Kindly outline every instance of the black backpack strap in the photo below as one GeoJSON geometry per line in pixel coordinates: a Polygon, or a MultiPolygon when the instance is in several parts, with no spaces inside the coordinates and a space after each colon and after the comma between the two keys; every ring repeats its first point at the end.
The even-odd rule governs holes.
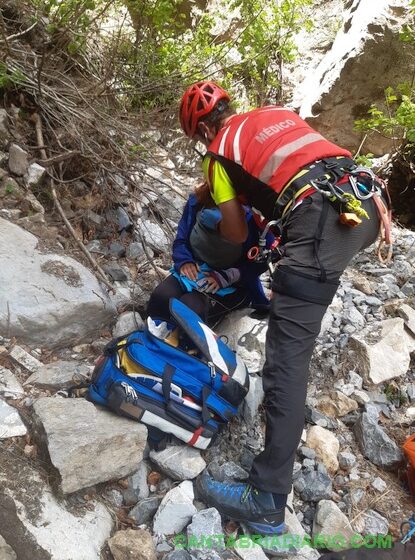
{"type": "Polygon", "coordinates": [[[173,376],[176,370],[171,364],[166,364],[166,365],[163,371],[162,386],[163,395],[167,403],[170,399],[171,385],[173,376]]]}

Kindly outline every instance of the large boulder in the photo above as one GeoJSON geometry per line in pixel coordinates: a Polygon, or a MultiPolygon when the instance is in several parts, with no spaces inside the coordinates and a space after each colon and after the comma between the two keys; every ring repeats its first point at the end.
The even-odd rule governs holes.
{"type": "Polygon", "coordinates": [[[0,537],[0,558],[6,560],[16,558],[23,560],[100,560],[102,547],[110,536],[113,526],[112,515],[103,504],[88,500],[87,507],[79,506],[71,512],[66,509],[67,503],[56,498],[44,480],[30,464],[23,461],[7,461],[0,470],[0,521],[1,535],[16,554],[9,556],[3,556],[4,546],[0,537]]]}
{"type": "Polygon", "coordinates": [[[38,241],[36,237],[12,223],[0,218],[0,286],[7,286],[7,290],[0,290],[0,335],[7,337],[15,336],[22,342],[50,347],[64,346],[95,335],[115,318],[115,308],[92,273],[78,262],[69,257],[41,252],[38,248],[38,241]]]}
{"type": "MultiPolygon", "coordinates": [[[[355,152],[362,140],[361,134],[354,130],[354,120],[366,117],[371,104],[383,105],[385,88],[412,79],[409,48],[399,39],[399,34],[404,22],[410,24],[411,18],[408,0],[352,0],[342,28],[338,32],[330,49],[316,66],[310,66],[303,80],[297,87],[292,104],[300,108],[300,115],[308,120],[310,124],[333,141],[355,152]]],[[[377,134],[366,141],[364,150],[383,155],[389,148],[391,142],[377,134]]]]}
{"type": "Polygon", "coordinates": [[[45,438],[51,462],[58,471],[61,479],[61,487],[64,494],[71,493],[94,484],[124,477],[133,472],[143,457],[143,452],[146,445],[147,430],[144,425],[115,415],[108,411],[97,408],[91,403],[82,399],[65,399],[58,397],[43,397],[35,402],[34,407],[38,422],[43,428],[41,442],[45,438]]]}

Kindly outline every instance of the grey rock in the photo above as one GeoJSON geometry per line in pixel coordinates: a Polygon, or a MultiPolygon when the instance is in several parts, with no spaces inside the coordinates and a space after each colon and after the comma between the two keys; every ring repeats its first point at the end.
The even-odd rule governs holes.
{"type": "Polygon", "coordinates": [[[245,447],[244,447],[241,454],[240,459],[240,463],[242,468],[247,471],[250,471],[251,467],[256,455],[253,451],[245,447]]]}
{"type": "Polygon", "coordinates": [[[128,488],[123,492],[124,500],[127,506],[133,505],[149,496],[150,491],[147,483],[147,479],[149,468],[145,461],[141,461],[138,468],[136,472],[128,478],[128,488]]]}
{"type": "Polygon", "coordinates": [[[355,455],[349,452],[340,452],[338,456],[339,464],[339,466],[343,469],[347,470],[351,468],[355,465],[357,460],[355,455]]]}
{"type": "Polygon", "coordinates": [[[150,453],[150,459],[165,473],[174,480],[190,480],[196,477],[203,471],[206,466],[204,459],[200,456],[200,451],[194,448],[182,445],[168,446],[167,448],[161,451],[152,450],[150,453]]]}
{"type": "Polygon", "coordinates": [[[29,154],[16,144],[11,144],[9,151],[9,168],[12,173],[18,176],[22,176],[26,174],[28,170],[29,164],[29,154]]]}
{"type": "Polygon", "coordinates": [[[143,237],[144,242],[151,247],[152,250],[157,254],[168,252],[170,246],[170,242],[166,234],[159,224],[153,222],[149,220],[144,219],[139,222],[138,226],[143,237]]]}
{"type": "Polygon", "coordinates": [[[358,369],[363,375],[367,381],[376,384],[384,382],[404,374],[408,371],[410,363],[410,352],[415,349],[413,339],[405,331],[405,326],[402,318],[397,317],[382,321],[377,324],[371,326],[372,330],[380,330],[380,339],[374,344],[368,344],[365,339],[365,333],[360,333],[359,336],[352,336],[349,341],[350,350],[354,352],[354,360],[358,369]]]}
{"type": "MultiPolygon", "coordinates": [[[[1,560],[17,560],[17,558],[16,554],[12,548],[8,545],[4,538],[0,535],[0,556],[1,560]]],[[[1,121],[0,123],[0,135],[1,133],[1,121]]]]}
{"type": "MultiPolygon", "coordinates": [[[[118,242],[112,242],[109,247],[109,254],[120,258],[125,256],[126,254],[126,249],[124,245],[118,242]]],[[[119,279],[117,278],[113,278],[117,280],[119,279]]]]}
{"type": "Polygon", "coordinates": [[[107,253],[107,249],[103,246],[102,241],[98,239],[94,239],[87,244],[86,248],[87,248],[89,252],[104,255],[108,254],[107,253]]]}
{"type": "Polygon", "coordinates": [[[415,294],[415,283],[413,279],[406,281],[405,283],[401,288],[402,293],[406,296],[409,297],[413,297],[415,294]]]}
{"type": "Polygon", "coordinates": [[[35,402],[34,407],[38,422],[43,428],[51,462],[60,474],[62,492],[67,494],[98,483],[114,479],[118,479],[130,474],[141,460],[146,443],[147,429],[143,425],[115,415],[105,410],[98,409],[90,402],[80,399],[68,399],[43,397],[35,402]]]}
{"type": "Polygon", "coordinates": [[[301,472],[302,464],[298,462],[294,462],[293,473],[293,477],[296,478],[301,472]]]}
{"type": "Polygon", "coordinates": [[[20,366],[25,370],[31,373],[38,371],[43,365],[42,363],[18,345],[15,345],[10,352],[10,356],[13,360],[16,363],[20,366]]]}
{"type": "Polygon", "coordinates": [[[179,549],[171,552],[164,557],[164,560],[192,560],[192,557],[186,550],[182,549],[183,550],[179,549]]]}
{"type": "Polygon", "coordinates": [[[129,517],[135,520],[138,525],[150,523],[159,507],[162,500],[160,496],[155,495],[144,499],[139,501],[135,506],[129,513],[129,517]]]}
{"type": "Polygon", "coordinates": [[[5,368],[0,365],[0,396],[8,398],[17,399],[24,395],[24,390],[20,383],[11,371],[5,368]]]}
{"type": "Polygon", "coordinates": [[[367,296],[364,301],[370,306],[373,307],[377,308],[383,305],[383,302],[378,298],[374,296],[367,296]]]}
{"type": "Polygon", "coordinates": [[[314,459],[310,459],[306,458],[303,462],[303,468],[307,468],[313,470],[314,470],[315,462],[315,460],[314,459]]]}
{"type": "Polygon", "coordinates": [[[0,440],[5,439],[12,437],[26,435],[27,429],[24,423],[23,423],[17,410],[11,406],[1,399],[0,400],[0,440]]]}
{"type": "Polygon", "coordinates": [[[0,108],[0,148],[5,148],[7,144],[8,140],[10,136],[8,125],[8,115],[6,110],[2,108],[0,108]]]}
{"type": "Polygon", "coordinates": [[[258,416],[258,411],[259,407],[262,403],[264,398],[264,391],[262,385],[262,379],[259,375],[251,374],[249,380],[250,384],[248,393],[245,398],[243,403],[242,410],[242,415],[245,421],[249,424],[251,424],[257,420],[258,416]]]}
{"type": "Polygon", "coordinates": [[[36,163],[31,163],[28,168],[27,173],[25,176],[25,182],[28,187],[32,188],[40,186],[42,182],[46,175],[46,169],[42,166],[36,163]]]}
{"type": "Polygon", "coordinates": [[[362,390],[355,390],[353,394],[353,398],[358,404],[363,405],[367,404],[370,402],[370,398],[367,392],[362,390]]]}
{"type": "Polygon", "coordinates": [[[356,423],[354,429],[356,438],[363,455],[373,463],[382,468],[389,469],[393,469],[403,460],[403,456],[401,450],[396,444],[383,430],[378,424],[376,419],[367,413],[363,413],[356,423]]]}
{"type": "Polygon", "coordinates": [[[109,264],[102,267],[105,272],[115,281],[120,282],[125,282],[128,280],[128,276],[124,270],[119,266],[114,264],[109,264]]]}
{"type": "Polygon", "coordinates": [[[357,505],[361,502],[365,495],[365,491],[363,489],[359,488],[355,488],[351,489],[349,494],[350,498],[352,504],[356,506],[357,505]]]}
{"type": "Polygon", "coordinates": [[[25,385],[33,385],[37,387],[52,390],[58,390],[70,388],[78,383],[84,383],[90,379],[91,366],[81,362],[60,360],[49,364],[43,365],[26,380],[25,385]]]}
{"type": "Polygon", "coordinates": [[[316,513],[313,522],[313,536],[320,535],[329,539],[335,537],[334,541],[332,546],[328,545],[329,550],[340,550],[348,547],[348,543],[353,535],[355,534],[346,516],[341,511],[335,503],[329,500],[322,500],[317,504],[316,513]],[[339,546],[340,542],[336,537],[341,537],[342,541],[344,538],[344,547],[339,546]]]}
{"type": "Polygon", "coordinates": [[[302,500],[307,501],[317,502],[323,499],[330,499],[332,494],[332,483],[330,478],[327,473],[323,473],[316,470],[311,472],[301,473],[294,481],[294,487],[300,494],[302,500]]]}
{"type": "Polygon", "coordinates": [[[192,482],[188,481],[184,481],[179,485],[168,492],[164,497],[158,509],[154,518],[153,531],[156,534],[171,534],[178,533],[183,530],[190,521],[197,510],[193,504],[194,495],[192,482]]]}
{"type": "Polygon", "coordinates": [[[379,477],[377,477],[372,481],[371,486],[377,491],[381,493],[385,491],[387,487],[387,485],[385,481],[379,477]]]}
{"type": "Polygon", "coordinates": [[[356,307],[352,306],[345,309],[343,313],[343,319],[346,323],[351,325],[357,329],[362,329],[365,324],[365,320],[364,316],[360,313],[356,307]]]}
{"type": "Polygon", "coordinates": [[[400,259],[394,258],[392,265],[392,269],[394,273],[398,279],[404,282],[413,276],[414,270],[413,265],[405,259],[400,259]]]}
{"type": "Polygon", "coordinates": [[[386,519],[377,512],[373,510],[367,510],[357,519],[354,525],[355,529],[364,535],[384,535],[388,534],[389,527],[389,523],[387,519],[386,519]]]}
{"type": "Polygon", "coordinates": [[[121,314],[118,318],[116,325],[112,332],[114,338],[129,334],[134,331],[141,330],[144,328],[144,322],[139,313],[130,311],[128,311],[121,314]]]}
{"type": "Polygon", "coordinates": [[[141,243],[139,242],[131,242],[127,248],[126,255],[127,259],[135,260],[140,259],[140,258],[145,256],[145,252],[141,243]]]}
{"type": "Polygon", "coordinates": [[[132,221],[130,219],[126,211],[120,206],[117,208],[118,228],[118,232],[120,233],[123,231],[131,231],[134,225],[132,221]]]}
{"type": "MultiPolygon", "coordinates": [[[[110,511],[100,502],[89,500],[86,507],[76,508],[74,514],[67,503],[55,496],[48,484],[31,465],[25,465],[23,460],[18,467],[18,484],[10,480],[4,471],[0,472],[0,484],[7,499],[2,501],[6,506],[6,524],[1,526],[1,531],[8,543],[15,551],[18,559],[55,560],[100,560],[100,553],[112,531],[114,523],[110,511]]],[[[0,545],[0,558],[3,560],[2,551],[0,545]]],[[[13,470],[7,472],[17,472],[13,470]]]]}
{"type": "Polygon", "coordinates": [[[101,288],[97,280],[88,269],[69,257],[42,252],[37,249],[38,240],[35,236],[15,225],[0,218],[0,286],[8,286],[7,291],[0,290],[0,332],[17,337],[20,343],[38,344],[46,348],[51,348],[68,345],[90,336],[95,336],[103,327],[111,322],[115,313],[115,308],[101,288]]]}
{"type": "Polygon", "coordinates": [[[122,507],[124,502],[122,493],[118,490],[114,488],[109,488],[104,491],[103,495],[104,499],[109,505],[115,509],[118,509],[122,507]]]}
{"type": "Polygon", "coordinates": [[[413,383],[409,385],[408,385],[406,389],[406,391],[408,398],[410,402],[414,402],[415,400],[415,384],[413,383]]]}
{"type": "Polygon", "coordinates": [[[223,539],[213,539],[214,536],[223,534],[221,519],[221,517],[217,509],[213,508],[210,508],[199,511],[193,516],[191,524],[187,528],[187,536],[191,544],[192,540],[196,541],[194,546],[190,545],[190,549],[202,549],[206,547],[201,547],[197,545],[201,543],[202,538],[206,543],[205,538],[208,542],[209,548],[216,550],[221,550],[225,548],[223,539]]]}
{"type": "Polygon", "coordinates": [[[240,466],[232,461],[224,463],[220,465],[214,462],[209,465],[209,470],[213,477],[218,481],[223,482],[240,481],[248,479],[249,473],[240,466]]]}
{"type": "Polygon", "coordinates": [[[361,389],[363,386],[363,377],[354,371],[350,371],[349,374],[349,382],[357,389],[361,389]]]}
{"type": "Polygon", "coordinates": [[[306,422],[326,428],[331,429],[336,429],[338,424],[337,425],[337,421],[321,413],[315,408],[307,404],[305,408],[305,418],[306,422]]]}
{"type": "MultiPolygon", "coordinates": [[[[403,318],[405,325],[411,334],[413,339],[415,335],[415,309],[410,306],[406,304],[403,304],[399,307],[398,312],[399,316],[403,318]]],[[[410,350],[413,351],[415,349],[415,345],[412,343],[410,346],[410,350]]]]}
{"type": "Polygon", "coordinates": [[[315,450],[305,446],[306,445],[302,445],[299,450],[301,457],[303,457],[307,459],[314,459],[316,458],[316,454],[315,450]]]}
{"type": "Polygon", "coordinates": [[[171,551],[172,550],[172,546],[169,545],[167,541],[163,541],[163,542],[157,545],[156,547],[156,551],[159,553],[166,553],[171,551]]]}

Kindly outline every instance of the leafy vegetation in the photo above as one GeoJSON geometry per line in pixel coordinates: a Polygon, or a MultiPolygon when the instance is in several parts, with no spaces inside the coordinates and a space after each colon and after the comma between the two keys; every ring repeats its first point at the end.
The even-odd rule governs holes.
{"type": "Polygon", "coordinates": [[[166,107],[178,98],[178,94],[189,82],[208,77],[219,80],[227,87],[243,87],[250,102],[255,105],[270,101],[280,101],[283,96],[281,85],[284,64],[294,60],[296,52],[293,37],[303,28],[310,30],[312,23],[306,12],[313,0],[280,0],[273,2],[266,0],[217,0],[215,9],[207,9],[203,0],[196,3],[179,0],[31,0],[39,16],[47,18],[47,28],[52,38],[72,56],[82,56],[86,48],[99,40],[99,52],[108,60],[104,72],[108,80],[132,107],[166,107]],[[117,29],[110,35],[100,33],[99,29],[109,22],[116,24],[117,29]],[[229,12],[234,16],[228,19],[228,28],[224,28],[222,20],[229,12]]]}
{"type": "MultiPolygon", "coordinates": [[[[415,149],[415,29],[409,25],[404,25],[400,34],[400,38],[403,43],[409,49],[413,49],[414,68],[412,81],[400,83],[395,87],[388,87],[385,91],[385,100],[383,109],[375,105],[371,106],[368,112],[369,118],[356,120],[355,125],[356,130],[369,134],[376,132],[387,138],[391,139],[394,151],[401,150],[404,157],[415,149]]],[[[415,0],[411,0],[410,4],[415,15],[415,0]]],[[[367,154],[366,158],[370,160],[371,154],[367,154]]]]}

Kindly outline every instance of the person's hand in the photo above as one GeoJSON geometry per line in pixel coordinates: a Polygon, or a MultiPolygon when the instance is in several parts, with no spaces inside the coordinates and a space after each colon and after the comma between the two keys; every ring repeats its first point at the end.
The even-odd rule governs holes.
{"type": "Polygon", "coordinates": [[[215,230],[217,229],[218,225],[222,218],[221,211],[217,208],[210,208],[201,210],[199,220],[202,225],[210,229],[215,230]]]}
{"type": "Polygon", "coordinates": [[[221,287],[214,276],[209,274],[197,282],[200,291],[207,293],[215,294],[221,287]]]}
{"type": "Polygon", "coordinates": [[[199,268],[197,264],[196,263],[188,262],[181,266],[180,271],[180,275],[184,276],[190,280],[195,281],[197,280],[198,276],[199,268]]]}

